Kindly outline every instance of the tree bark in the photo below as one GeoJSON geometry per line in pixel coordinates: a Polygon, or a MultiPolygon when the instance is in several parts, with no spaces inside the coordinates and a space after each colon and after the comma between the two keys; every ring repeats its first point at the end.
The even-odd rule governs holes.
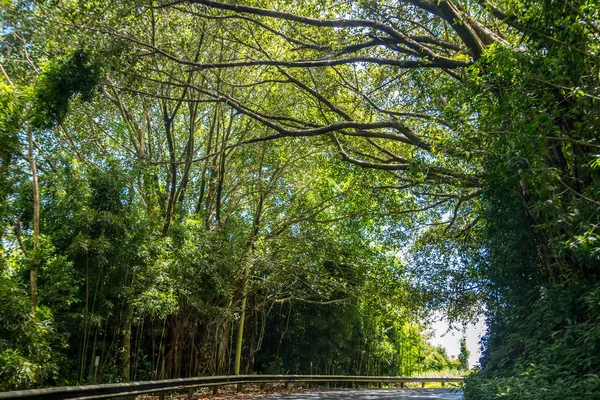
{"type": "Polygon", "coordinates": [[[236,350],[234,364],[234,375],[240,375],[241,356],[243,340],[245,318],[247,298],[246,289],[248,277],[249,270],[246,266],[246,268],[242,290],[241,311],[240,323],[239,321],[237,335],[236,350]]]}
{"type": "Polygon", "coordinates": [[[30,287],[31,301],[32,315],[35,315],[38,299],[38,285],[37,285],[40,262],[38,253],[39,249],[40,221],[40,211],[39,190],[37,168],[33,152],[33,133],[30,126],[28,129],[28,152],[32,175],[33,213],[33,252],[30,267],[30,287]]]}
{"type": "Polygon", "coordinates": [[[133,316],[134,308],[130,305],[127,310],[124,318],[123,325],[123,337],[122,342],[123,346],[122,357],[122,368],[121,373],[123,382],[129,382],[131,375],[131,328],[133,321],[133,316]]]}
{"type": "Polygon", "coordinates": [[[163,107],[165,130],[167,140],[169,157],[169,164],[170,186],[168,190],[168,198],[162,234],[166,236],[169,230],[172,218],[177,186],[177,165],[176,161],[174,137],[172,130],[173,130],[173,117],[170,117],[168,113],[166,103],[163,107]]]}

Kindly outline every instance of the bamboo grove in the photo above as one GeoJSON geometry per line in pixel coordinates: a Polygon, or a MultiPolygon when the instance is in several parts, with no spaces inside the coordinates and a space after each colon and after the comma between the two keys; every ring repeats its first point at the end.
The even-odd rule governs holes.
{"type": "Polygon", "coordinates": [[[484,316],[488,323],[480,369],[467,378],[465,398],[592,399],[600,391],[599,306],[599,95],[600,7],[595,0],[440,0],[173,1],[144,0],[115,2],[99,1],[16,1],[3,3],[1,130],[2,301],[0,355],[0,380],[3,388],[242,372],[404,374],[465,368],[463,355],[455,362],[427,343],[421,322],[436,312],[458,322],[484,316]]]}

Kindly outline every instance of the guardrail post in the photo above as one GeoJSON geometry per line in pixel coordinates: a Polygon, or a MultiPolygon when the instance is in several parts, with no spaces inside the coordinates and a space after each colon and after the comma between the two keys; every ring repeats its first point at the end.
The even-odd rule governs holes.
{"type": "Polygon", "coordinates": [[[159,400],[165,400],[165,395],[166,395],[164,391],[162,392],[160,392],[159,395],[159,400]]]}
{"type": "Polygon", "coordinates": [[[400,388],[404,388],[405,386],[405,382],[400,382],[400,388]]]}
{"type": "Polygon", "coordinates": [[[441,383],[441,387],[444,388],[445,387],[445,383],[443,380],[441,383]]]}
{"type": "Polygon", "coordinates": [[[218,394],[218,391],[219,387],[220,386],[216,385],[212,387],[212,394],[214,395],[218,394]]]}
{"type": "Polygon", "coordinates": [[[188,399],[192,399],[195,393],[195,389],[193,388],[189,388],[187,392],[188,399]]]}
{"type": "Polygon", "coordinates": [[[265,382],[261,382],[259,386],[259,390],[263,391],[265,388],[266,384],[265,382]]]}
{"type": "Polygon", "coordinates": [[[422,384],[422,388],[425,388],[425,381],[423,381],[422,384]]]}

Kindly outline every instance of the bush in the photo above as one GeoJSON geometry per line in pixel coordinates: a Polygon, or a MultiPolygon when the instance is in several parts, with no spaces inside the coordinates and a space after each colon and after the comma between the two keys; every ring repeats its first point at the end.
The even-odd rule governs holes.
{"type": "Polygon", "coordinates": [[[52,326],[53,318],[49,310],[43,307],[38,307],[34,318],[31,314],[31,301],[25,289],[14,280],[7,276],[0,276],[0,330],[0,390],[14,390],[34,387],[50,383],[55,379],[58,373],[58,362],[60,358],[53,348],[57,340],[53,336],[52,326]]]}
{"type": "Polygon", "coordinates": [[[596,284],[583,296],[575,297],[574,293],[581,290],[582,282],[575,291],[562,286],[554,288],[540,298],[531,309],[528,315],[520,320],[513,315],[511,322],[501,329],[496,327],[495,340],[499,342],[497,349],[494,344],[488,351],[488,358],[482,370],[469,376],[466,381],[465,400],[510,399],[520,400],[531,399],[557,400],[580,399],[597,399],[600,391],[600,284],[596,284]]]}

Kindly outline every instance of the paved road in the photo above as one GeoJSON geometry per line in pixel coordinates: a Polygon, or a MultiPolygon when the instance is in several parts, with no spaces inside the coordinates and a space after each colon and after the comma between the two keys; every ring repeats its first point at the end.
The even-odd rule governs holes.
{"type": "Polygon", "coordinates": [[[410,389],[374,389],[352,390],[322,391],[296,393],[286,394],[270,395],[262,398],[262,400],[311,400],[320,399],[343,400],[377,400],[381,399],[388,400],[462,400],[462,391],[457,389],[430,389],[412,388],[410,389]]]}

